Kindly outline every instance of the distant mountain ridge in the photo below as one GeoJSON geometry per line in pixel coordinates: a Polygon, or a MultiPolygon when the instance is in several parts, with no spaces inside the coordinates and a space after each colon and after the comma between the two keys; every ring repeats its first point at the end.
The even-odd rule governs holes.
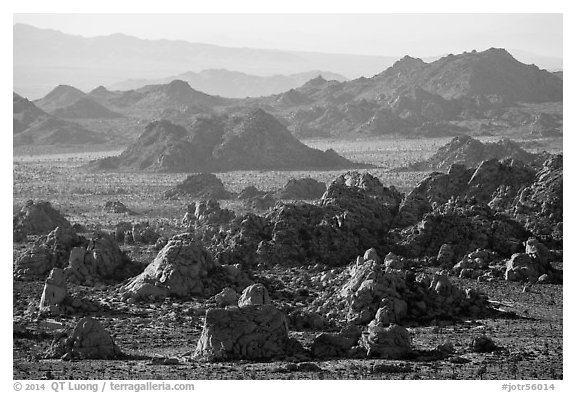
{"type": "Polygon", "coordinates": [[[418,135],[439,136],[465,134],[466,130],[446,124],[447,133],[437,126],[447,122],[503,116],[508,108],[519,102],[538,103],[563,101],[562,79],[535,66],[523,64],[515,59],[504,49],[492,48],[482,52],[473,51],[444,57],[431,63],[407,56],[397,61],[390,67],[371,78],[360,78],[346,82],[328,81],[319,76],[300,87],[281,94],[252,100],[254,104],[265,106],[270,111],[290,124],[290,130],[301,137],[383,135],[406,135],[416,130],[418,135]]]}
{"type": "Polygon", "coordinates": [[[199,72],[189,72],[169,77],[158,79],[131,79],[108,86],[109,90],[131,90],[138,89],[147,85],[167,84],[175,80],[181,80],[186,82],[194,89],[213,95],[232,98],[260,97],[280,93],[300,86],[317,76],[322,75],[325,79],[344,81],[349,80],[342,75],[327,71],[311,71],[288,75],[259,76],[223,69],[212,69],[199,72]]]}
{"type": "Polygon", "coordinates": [[[26,24],[15,24],[13,28],[14,44],[14,89],[25,96],[39,97],[44,95],[55,86],[61,84],[73,85],[86,91],[100,85],[108,86],[132,78],[156,79],[188,71],[199,72],[203,70],[225,68],[253,75],[293,74],[315,70],[324,70],[344,75],[349,78],[365,75],[374,75],[397,60],[397,56],[373,56],[284,51],[261,49],[223,47],[215,45],[167,40],[145,40],[120,34],[98,37],[85,37],[72,35],[49,29],[40,29],[26,24]]]}
{"type": "Polygon", "coordinates": [[[28,100],[13,92],[13,145],[46,145],[63,144],[67,145],[78,144],[85,144],[104,143],[105,139],[99,135],[87,129],[76,123],[55,117],[45,112],[28,100]]]}

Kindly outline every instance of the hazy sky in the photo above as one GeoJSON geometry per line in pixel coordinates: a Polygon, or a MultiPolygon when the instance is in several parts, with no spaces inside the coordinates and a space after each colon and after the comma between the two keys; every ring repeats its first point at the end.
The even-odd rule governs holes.
{"type": "Polygon", "coordinates": [[[14,23],[24,23],[84,36],[94,36],[121,33],[147,39],[177,39],[228,46],[356,54],[400,56],[406,54],[421,57],[432,56],[493,47],[522,50],[545,56],[562,57],[562,14],[176,14],[14,14],[14,23]]]}

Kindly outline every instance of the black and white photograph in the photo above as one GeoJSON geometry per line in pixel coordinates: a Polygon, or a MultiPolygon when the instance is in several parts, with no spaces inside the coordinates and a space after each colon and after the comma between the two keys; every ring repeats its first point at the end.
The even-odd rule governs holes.
{"type": "Polygon", "coordinates": [[[5,365],[10,391],[215,390],[195,381],[248,380],[379,380],[379,391],[394,381],[454,380],[491,384],[485,391],[559,390],[570,376],[564,359],[563,220],[563,72],[566,19],[561,8],[544,12],[365,12],[336,12],[327,5],[321,12],[196,12],[192,4],[183,12],[140,12],[135,2],[130,12],[34,12],[12,12],[13,145],[6,139],[3,185],[12,182],[12,278],[10,282],[13,318],[11,363],[5,365]]]}

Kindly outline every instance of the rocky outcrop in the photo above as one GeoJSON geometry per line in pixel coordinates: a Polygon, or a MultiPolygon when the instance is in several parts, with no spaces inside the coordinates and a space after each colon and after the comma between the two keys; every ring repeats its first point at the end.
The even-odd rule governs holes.
{"type": "Polygon", "coordinates": [[[314,357],[322,359],[343,357],[348,355],[353,347],[357,345],[362,333],[361,329],[355,325],[352,324],[347,326],[337,333],[322,333],[315,337],[311,347],[311,352],[314,357]]]}
{"type": "Polygon", "coordinates": [[[541,243],[535,238],[531,238],[526,241],[525,253],[515,253],[506,263],[506,270],[504,276],[505,280],[510,281],[525,281],[533,283],[539,281],[541,276],[546,275],[545,281],[552,282],[562,282],[562,273],[554,269],[550,263],[554,258],[553,254],[541,243]]]}
{"type": "Polygon", "coordinates": [[[264,196],[267,193],[264,191],[258,190],[255,186],[251,185],[246,187],[238,194],[237,198],[240,199],[247,199],[264,196]]]}
{"type": "Polygon", "coordinates": [[[115,201],[107,201],[103,209],[104,212],[113,213],[117,213],[121,214],[125,213],[130,214],[135,214],[131,210],[126,207],[123,203],[117,200],[115,201]]]}
{"type": "Polygon", "coordinates": [[[339,317],[355,324],[366,324],[374,320],[385,326],[392,324],[403,324],[410,321],[428,321],[437,318],[450,319],[464,316],[483,315],[489,311],[487,300],[479,293],[469,290],[462,290],[451,283],[447,276],[440,274],[433,275],[421,274],[416,275],[412,270],[386,267],[385,263],[371,259],[366,260],[360,256],[343,274],[343,281],[333,290],[337,293],[330,293],[317,299],[314,304],[318,306],[321,314],[338,309],[339,317]]]}
{"type": "Polygon", "coordinates": [[[277,201],[270,193],[267,193],[262,196],[257,196],[245,199],[244,200],[243,207],[247,209],[258,211],[264,211],[268,210],[272,208],[276,205],[277,201]]]}
{"type": "Polygon", "coordinates": [[[60,212],[53,208],[50,202],[42,201],[35,202],[30,199],[13,218],[13,241],[25,241],[27,235],[42,235],[53,231],[56,227],[60,227],[64,230],[71,229],[71,224],[60,212]]]}
{"type": "Polygon", "coordinates": [[[203,295],[205,290],[204,282],[209,271],[215,266],[211,256],[201,243],[189,234],[182,234],[171,238],[164,248],[160,251],[152,263],[139,275],[130,280],[122,289],[123,299],[131,301],[144,300],[156,300],[171,296],[184,297],[190,295],[203,295]]]}
{"type": "Polygon", "coordinates": [[[23,252],[15,261],[14,276],[17,279],[44,278],[54,268],[64,268],[68,263],[71,250],[75,247],[86,247],[88,240],[76,234],[70,226],[66,226],[62,228],[58,227],[47,235],[43,236],[36,240],[32,247],[23,252]]]}
{"type": "Polygon", "coordinates": [[[169,190],[165,192],[164,196],[169,199],[181,197],[209,200],[210,199],[230,199],[234,196],[227,191],[226,191],[222,182],[216,175],[209,173],[200,173],[198,174],[190,175],[181,183],[169,190]]]}
{"type": "Polygon", "coordinates": [[[518,223],[502,214],[495,212],[486,205],[479,204],[463,199],[457,199],[440,206],[424,216],[424,218],[416,224],[399,231],[394,232],[394,236],[402,250],[403,255],[414,257],[425,256],[436,256],[443,244],[447,243],[451,244],[454,251],[455,258],[459,259],[464,255],[477,249],[490,249],[506,257],[522,250],[522,242],[528,238],[528,232],[518,223]]]}
{"type": "Polygon", "coordinates": [[[259,283],[256,283],[244,289],[238,301],[238,306],[243,307],[251,305],[263,305],[272,304],[269,296],[268,291],[265,286],[259,283]]]}
{"type": "Polygon", "coordinates": [[[549,241],[555,241],[557,245],[561,244],[563,237],[562,233],[563,211],[563,155],[554,155],[544,162],[542,169],[536,174],[534,182],[521,189],[513,200],[512,205],[512,211],[515,219],[524,224],[526,228],[535,234],[549,241]]]}
{"type": "Polygon", "coordinates": [[[242,359],[251,360],[267,360],[283,358],[290,352],[291,344],[288,335],[286,316],[272,305],[247,305],[240,308],[232,307],[224,309],[207,309],[203,330],[194,353],[194,358],[198,360],[215,361],[226,361],[242,359]]]}
{"type": "Polygon", "coordinates": [[[394,324],[390,325],[381,323],[374,320],[369,325],[367,330],[363,333],[359,344],[366,349],[366,353],[368,357],[374,357],[390,359],[399,359],[406,358],[411,352],[411,340],[410,335],[406,328],[394,324]]]}
{"type": "Polygon", "coordinates": [[[123,242],[126,244],[155,244],[161,236],[154,228],[152,228],[148,222],[141,222],[132,224],[127,222],[120,222],[115,226],[114,236],[115,240],[120,243],[123,242]]]}
{"type": "Polygon", "coordinates": [[[72,331],[68,333],[64,333],[61,337],[57,337],[53,342],[51,347],[45,357],[52,358],[60,358],[64,360],[105,359],[115,359],[121,357],[122,353],[120,349],[115,343],[113,339],[97,320],[90,317],[85,317],[80,320],[72,331]]]}
{"type": "Polygon", "coordinates": [[[519,161],[504,160],[500,162],[495,159],[481,162],[476,169],[467,169],[461,165],[453,164],[446,174],[437,172],[433,173],[419,183],[406,197],[402,202],[395,224],[400,227],[414,224],[427,213],[432,211],[434,207],[447,202],[450,198],[463,197],[473,203],[481,203],[488,204],[495,210],[504,211],[509,208],[516,193],[534,180],[535,171],[519,161]]]}
{"type": "Polygon", "coordinates": [[[182,224],[187,227],[197,228],[202,227],[217,227],[229,224],[235,217],[235,213],[228,209],[222,209],[217,201],[213,199],[205,200],[190,204],[187,208],[187,212],[182,220],[182,224]]]}
{"type": "Polygon", "coordinates": [[[66,280],[62,269],[58,268],[53,268],[45,282],[45,284],[40,301],[39,310],[41,314],[57,315],[63,312],[62,305],[70,298],[67,289],[66,280]]]}
{"type": "Polygon", "coordinates": [[[429,170],[436,171],[444,171],[449,169],[452,165],[457,164],[462,165],[468,168],[473,167],[477,167],[481,162],[489,160],[495,160],[512,159],[527,164],[535,160],[538,156],[524,150],[519,144],[508,139],[504,139],[497,142],[489,143],[483,143],[469,136],[462,135],[454,138],[447,144],[439,149],[433,156],[426,160],[414,163],[408,166],[408,170],[423,171],[429,170]]]}
{"type": "Polygon", "coordinates": [[[134,274],[139,270],[138,266],[131,262],[127,255],[121,251],[113,236],[103,232],[95,232],[93,235],[86,248],[80,247],[76,247],[71,250],[68,266],[63,270],[69,282],[91,286],[100,281],[110,280],[118,282],[134,274]]]}
{"type": "Polygon", "coordinates": [[[276,192],[274,196],[279,199],[309,200],[321,198],[326,190],[326,185],[312,178],[305,178],[297,179],[291,178],[284,187],[276,192]]]}

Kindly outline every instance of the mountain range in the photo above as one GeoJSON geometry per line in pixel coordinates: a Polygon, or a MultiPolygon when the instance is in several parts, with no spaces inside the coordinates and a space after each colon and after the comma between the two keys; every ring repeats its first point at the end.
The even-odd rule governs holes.
{"type": "Polygon", "coordinates": [[[390,67],[370,78],[363,77],[348,81],[328,80],[319,75],[300,86],[278,94],[252,98],[229,98],[208,94],[193,88],[186,81],[174,80],[164,84],[154,84],[127,91],[110,90],[101,86],[86,93],[74,87],[61,85],[41,99],[33,101],[39,108],[55,117],[75,120],[89,128],[96,125],[120,136],[128,123],[130,129],[141,129],[140,123],[165,119],[184,127],[192,124],[199,115],[242,115],[259,108],[275,117],[298,138],[334,137],[349,138],[378,135],[417,137],[457,136],[464,134],[501,134],[514,130],[526,136],[561,136],[562,120],[563,80],[558,75],[520,62],[504,49],[492,48],[481,52],[473,51],[455,55],[449,55],[429,63],[407,56],[397,61],[390,67]]]}
{"type": "MultiPolygon", "coordinates": [[[[392,65],[400,56],[385,55],[375,56],[286,51],[245,48],[235,48],[173,40],[146,40],[121,34],[96,37],[85,37],[63,33],[55,30],[38,28],[23,24],[14,24],[13,29],[13,48],[14,90],[21,95],[31,98],[40,98],[56,86],[62,84],[74,86],[82,90],[90,90],[100,85],[108,86],[112,89],[118,89],[113,85],[130,79],[152,79],[151,84],[165,83],[167,76],[190,72],[199,73],[204,70],[225,69],[258,76],[289,75],[320,70],[326,79],[340,79],[327,72],[341,74],[347,78],[370,77],[392,65]]],[[[528,64],[535,63],[538,67],[556,70],[562,68],[562,59],[544,57],[521,51],[511,51],[522,61],[528,64]]],[[[204,87],[191,82],[191,86],[207,93],[225,95],[222,91],[207,91],[204,87]]],[[[260,95],[247,90],[247,95],[253,96],[271,94],[265,91],[260,95]]],[[[241,95],[227,95],[232,98],[241,95]]],[[[437,60],[428,57],[427,61],[437,60]]],[[[183,76],[177,79],[187,79],[183,76]]],[[[133,88],[142,86],[129,86],[133,88]]]]}
{"type": "Polygon", "coordinates": [[[318,75],[330,80],[344,81],[348,79],[342,75],[326,71],[311,71],[288,75],[257,76],[235,71],[231,71],[224,69],[212,69],[199,72],[188,72],[160,79],[131,79],[110,85],[107,89],[114,90],[133,90],[149,85],[167,84],[176,80],[186,81],[192,88],[209,94],[232,98],[260,97],[280,93],[300,86],[318,75]]]}
{"type": "Polygon", "coordinates": [[[207,44],[168,40],[146,40],[121,34],[97,37],[85,37],[67,34],[52,29],[40,29],[26,24],[15,24],[13,28],[14,56],[14,90],[22,95],[30,97],[41,97],[56,85],[63,84],[72,85],[84,90],[89,90],[101,85],[107,86],[130,79],[159,79],[189,71],[196,72],[212,69],[227,69],[260,76],[267,76],[281,74],[287,75],[315,70],[323,70],[344,75],[348,78],[374,74],[392,64],[397,56],[373,56],[282,51],[276,50],[225,47],[207,44]]]}
{"type": "Polygon", "coordinates": [[[25,98],[24,98],[13,92],[13,145],[34,145],[75,144],[82,145],[86,144],[105,143],[105,138],[83,127],[79,124],[50,115],[25,98]]]}

